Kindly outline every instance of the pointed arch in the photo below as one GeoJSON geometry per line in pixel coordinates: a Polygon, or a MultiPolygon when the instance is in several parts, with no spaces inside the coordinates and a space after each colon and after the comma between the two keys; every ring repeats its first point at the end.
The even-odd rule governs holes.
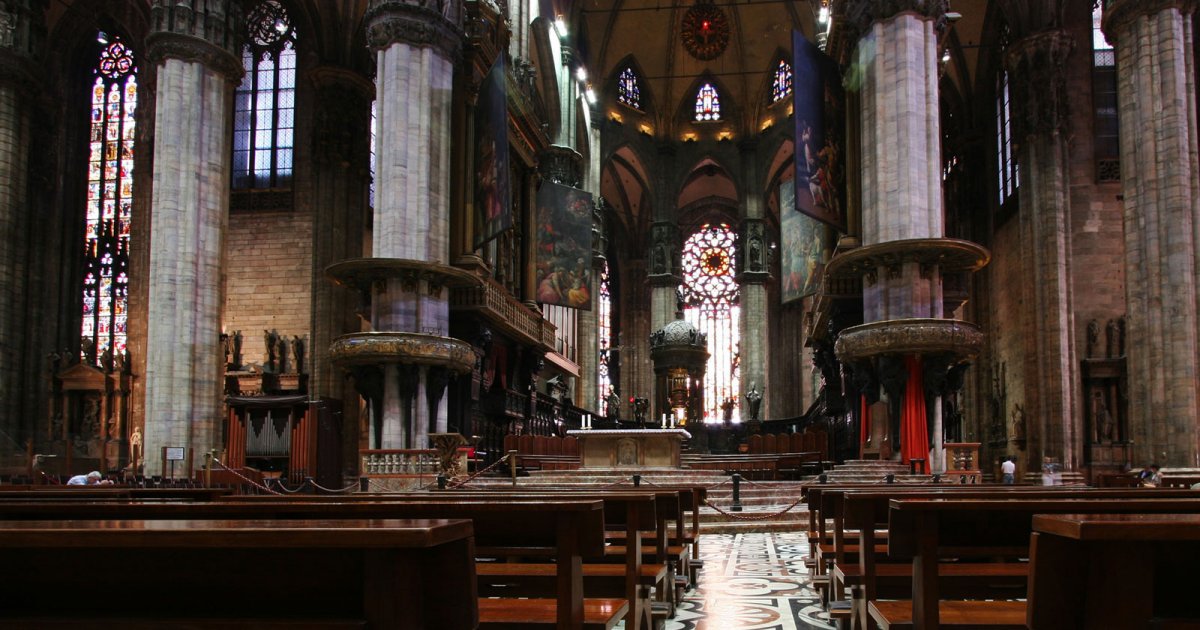
{"type": "Polygon", "coordinates": [[[607,85],[606,93],[614,94],[616,102],[636,110],[642,113],[650,113],[653,109],[652,105],[654,101],[650,84],[643,69],[634,55],[629,54],[612,67],[607,85]],[[627,89],[625,85],[626,73],[631,74],[637,90],[637,104],[631,104],[628,98],[623,98],[626,94],[627,89]]]}
{"type": "Polygon", "coordinates": [[[699,124],[732,122],[736,120],[737,105],[732,97],[732,93],[722,81],[718,80],[710,71],[705,71],[692,82],[687,91],[684,92],[677,111],[678,120],[684,123],[699,124]],[[701,91],[707,87],[715,94],[719,107],[719,116],[702,120],[697,118],[697,105],[703,106],[701,91]]]}
{"type": "Polygon", "coordinates": [[[773,105],[786,102],[793,92],[793,68],[790,60],[786,56],[777,53],[769,75],[771,82],[770,91],[767,95],[769,103],[773,105]]]}

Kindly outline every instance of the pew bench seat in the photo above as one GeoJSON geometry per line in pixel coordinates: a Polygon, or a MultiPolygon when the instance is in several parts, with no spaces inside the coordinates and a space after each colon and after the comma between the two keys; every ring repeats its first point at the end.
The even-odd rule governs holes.
{"type": "MultiPolygon", "coordinates": [[[[544,579],[551,580],[557,576],[556,564],[548,563],[524,563],[480,562],[475,565],[478,577],[497,578],[505,578],[517,580],[535,580],[544,579]]],[[[586,585],[593,580],[614,579],[624,580],[626,566],[619,564],[583,564],[583,574],[586,585]]],[[[640,568],[639,583],[645,586],[654,587],[665,581],[667,574],[667,566],[662,564],[643,564],[640,568]]]]}
{"type": "MultiPolygon", "coordinates": [[[[549,598],[517,599],[512,598],[479,598],[480,629],[503,630],[522,630],[535,626],[555,627],[557,616],[557,601],[549,598]]],[[[623,598],[585,598],[583,602],[583,630],[611,630],[628,612],[628,601],[623,598]]]]}
{"type": "Polygon", "coordinates": [[[364,630],[370,627],[366,619],[299,619],[277,618],[249,619],[218,618],[208,619],[160,617],[150,621],[142,619],[124,617],[79,619],[38,617],[34,618],[4,618],[4,627],[11,630],[37,629],[42,630],[160,630],[164,628],[185,628],[192,630],[364,630]]]}
{"type": "MultiPolygon", "coordinates": [[[[947,630],[963,629],[978,630],[1026,630],[1026,602],[1014,601],[942,600],[939,604],[940,627],[947,630]]],[[[913,619],[913,606],[911,600],[876,600],[868,603],[869,614],[881,630],[913,630],[917,628],[913,619]]]]}

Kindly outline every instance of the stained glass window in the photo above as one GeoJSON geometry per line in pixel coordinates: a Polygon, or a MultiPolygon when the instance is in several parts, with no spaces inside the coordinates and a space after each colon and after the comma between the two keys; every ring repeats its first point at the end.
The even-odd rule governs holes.
{"type": "Polygon", "coordinates": [[[610,276],[607,261],[605,261],[600,273],[599,290],[599,296],[597,312],[599,342],[598,383],[599,410],[601,415],[608,416],[608,397],[613,388],[610,368],[612,341],[612,309],[610,276]]]}
{"type": "Polygon", "coordinates": [[[699,90],[696,97],[695,116],[695,121],[715,121],[720,120],[720,105],[718,92],[714,86],[710,83],[705,83],[699,90]]]}
{"type": "Polygon", "coordinates": [[[118,38],[109,36],[94,69],[90,101],[91,110],[84,252],[81,339],[95,352],[84,352],[100,364],[104,355],[119,356],[125,352],[127,339],[128,261],[135,147],[135,117],[137,98],[136,66],[132,51],[118,38]]]}
{"type": "Polygon", "coordinates": [[[996,122],[997,126],[998,194],[1000,204],[1004,204],[1016,191],[1019,185],[1019,172],[1013,145],[1010,94],[1008,72],[1002,71],[999,77],[997,88],[997,113],[996,122]]]}
{"type": "Polygon", "coordinates": [[[786,61],[781,59],[775,71],[772,89],[772,103],[777,102],[792,94],[793,75],[791,66],[786,61]]]}
{"type": "Polygon", "coordinates": [[[371,103],[370,118],[370,132],[369,141],[370,163],[369,204],[373,209],[375,206],[375,202],[377,166],[377,136],[376,127],[378,119],[377,110],[377,101],[373,100],[371,103]]]}
{"type": "Polygon", "coordinates": [[[618,101],[625,105],[639,110],[641,109],[639,84],[638,79],[632,68],[626,67],[620,74],[618,78],[618,101]]]}
{"type": "Polygon", "coordinates": [[[735,232],[726,224],[706,224],[685,241],[682,258],[683,278],[682,292],[685,304],[685,319],[707,335],[710,356],[706,369],[703,412],[705,422],[723,422],[725,407],[730,408],[732,422],[740,422],[739,351],[739,321],[740,317],[739,288],[735,278],[735,232]]]}
{"type": "Polygon", "coordinates": [[[1096,180],[1100,182],[1120,182],[1120,172],[1119,122],[1117,112],[1117,81],[1114,49],[1101,29],[1103,10],[1098,3],[1093,9],[1093,60],[1092,77],[1094,114],[1093,119],[1094,142],[1093,147],[1096,166],[1096,180]]]}
{"type": "Polygon", "coordinates": [[[233,188],[266,188],[288,186],[292,172],[296,68],[295,34],[288,12],[275,0],[262,0],[247,13],[248,38],[243,53],[245,75],[235,94],[233,188]]]}

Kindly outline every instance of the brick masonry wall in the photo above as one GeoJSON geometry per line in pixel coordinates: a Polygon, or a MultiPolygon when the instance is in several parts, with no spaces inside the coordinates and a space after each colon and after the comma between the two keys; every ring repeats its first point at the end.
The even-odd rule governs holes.
{"type": "Polygon", "coordinates": [[[291,212],[231,212],[226,247],[226,297],[223,322],[228,334],[241,329],[243,336],[243,363],[261,366],[266,360],[264,330],[275,329],[290,340],[294,336],[305,338],[307,344],[311,321],[311,268],[312,220],[310,214],[291,212]]]}

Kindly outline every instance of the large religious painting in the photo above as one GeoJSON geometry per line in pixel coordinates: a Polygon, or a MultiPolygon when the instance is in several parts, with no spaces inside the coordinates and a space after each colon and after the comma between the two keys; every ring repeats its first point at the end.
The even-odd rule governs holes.
{"type": "Polygon", "coordinates": [[[511,199],[509,168],[509,149],[507,131],[506,73],[502,54],[494,64],[481,87],[475,112],[475,128],[476,148],[475,163],[476,179],[475,200],[480,223],[475,247],[481,246],[512,226],[511,199]]]}
{"type": "Polygon", "coordinates": [[[824,268],[833,250],[836,233],[831,227],[799,211],[795,200],[795,189],[790,182],[783,182],[779,188],[779,209],[782,245],[781,258],[781,303],[787,303],[815,293],[819,287],[824,268]]]}
{"type": "Polygon", "coordinates": [[[799,32],[793,32],[794,79],[793,85],[795,136],[795,189],[796,207],[803,213],[845,232],[846,228],[844,148],[844,93],[836,65],[799,32]]]}
{"type": "Polygon", "coordinates": [[[590,193],[567,186],[546,182],[541,186],[537,196],[537,242],[536,271],[537,283],[536,298],[539,303],[591,310],[590,282],[592,253],[592,223],[593,201],[590,193]]]}

